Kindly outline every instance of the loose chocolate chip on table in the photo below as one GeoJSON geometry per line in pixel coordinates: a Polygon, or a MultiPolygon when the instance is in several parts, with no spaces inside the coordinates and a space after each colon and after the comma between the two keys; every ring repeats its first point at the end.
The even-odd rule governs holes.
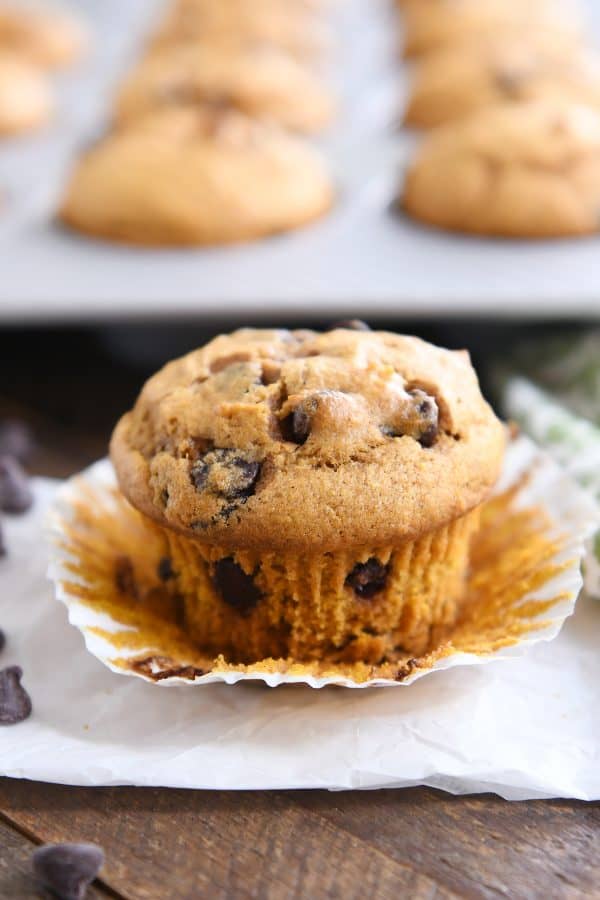
{"type": "Polygon", "coordinates": [[[22,462],[26,462],[32,454],[35,445],[31,429],[23,422],[16,420],[7,419],[0,422],[0,455],[8,455],[17,459],[22,462]]]}
{"type": "Polygon", "coordinates": [[[208,490],[227,500],[234,500],[247,498],[253,495],[261,470],[261,463],[245,457],[239,451],[231,449],[217,449],[208,452],[193,464],[190,475],[196,490],[208,490]]]}
{"type": "Polygon", "coordinates": [[[33,871],[39,882],[61,900],[84,900],[89,886],[96,876],[104,863],[104,853],[101,847],[87,843],[46,844],[35,850],[32,857],[33,871]]]}
{"type": "Polygon", "coordinates": [[[360,598],[370,599],[385,588],[388,572],[388,567],[383,565],[377,558],[371,558],[365,563],[358,563],[346,579],[346,585],[352,589],[360,598]]]}
{"type": "Polygon", "coordinates": [[[159,562],[157,568],[157,574],[161,581],[166,582],[172,579],[175,574],[172,567],[172,560],[168,557],[162,557],[159,562]]]}
{"type": "Polygon", "coordinates": [[[349,319],[345,320],[341,320],[333,324],[328,330],[345,329],[347,330],[362,331],[366,332],[371,330],[370,326],[362,320],[356,319],[349,319]]]}
{"type": "Polygon", "coordinates": [[[27,476],[17,459],[4,454],[0,459],[0,511],[17,514],[26,512],[31,506],[33,502],[33,496],[29,485],[27,476]]]}
{"type": "Polygon", "coordinates": [[[21,668],[17,666],[12,666],[0,671],[0,725],[13,725],[21,722],[28,718],[32,710],[31,699],[21,684],[22,672],[21,668]]]}
{"type": "Polygon", "coordinates": [[[245,573],[243,569],[232,558],[228,557],[217,562],[214,573],[213,582],[216,589],[225,603],[241,613],[250,612],[262,598],[262,594],[255,584],[252,576],[245,573]]]}

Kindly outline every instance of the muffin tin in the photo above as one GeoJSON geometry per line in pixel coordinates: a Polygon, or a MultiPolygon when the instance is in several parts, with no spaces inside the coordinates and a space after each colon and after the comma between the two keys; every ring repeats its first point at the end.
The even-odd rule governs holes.
{"type": "Polygon", "coordinates": [[[417,136],[398,127],[409,72],[395,53],[398,29],[391,0],[347,0],[331,7],[337,46],[328,71],[340,95],[342,108],[338,123],[320,143],[328,156],[337,182],[338,204],[327,218],[301,231],[239,246],[176,251],[135,249],[87,239],[66,231],[52,220],[68,169],[79,151],[102,133],[115,86],[137,55],[143,38],[164,6],[163,0],[102,0],[71,0],[71,7],[89,20],[94,36],[93,56],[59,79],[61,110],[55,127],[41,136],[0,145],[0,182],[6,194],[0,213],[0,321],[94,320],[204,318],[301,318],[358,314],[420,316],[520,317],[535,318],[594,316],[600,307],[600,238],[538,242],[478,239],[426,230],[393,209],[396,187],[417,136]]]}

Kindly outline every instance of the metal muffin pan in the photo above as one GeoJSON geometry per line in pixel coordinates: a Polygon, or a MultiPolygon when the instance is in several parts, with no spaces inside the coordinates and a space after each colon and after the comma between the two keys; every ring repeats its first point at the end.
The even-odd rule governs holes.
{"type": "Polygon", "coordinates": [[[6,195],[0,211],[0,322],[154,320],[288,317],[292,320],[338,315],[480,317],[595,317],[600,311],[600,238],[536,242],[480,239],[425,229],[393,209],[401,176],[418,136],[397,128],[410,72],[396,54],[398,32],[391,0],[345,0],[333,6],[331,17],[337,44],[324,74],[331,79],[342,103],[338,122],[319,143],[329,158],[337,184],[338,202],[328,217],[302,230],[244,245],[179,251],[134,249],[81,237],[57,225],[54,214],[68,172],[79,151],[104,132],[114,89],[139,52],[145,35],[165,4],[162,0],[69,0],[75,12],[88,18],[94,37],[93,54],[77,68],[57,78],[61,107],[56,125],[45,133],[0,144],[0,182],[6,195]]]}

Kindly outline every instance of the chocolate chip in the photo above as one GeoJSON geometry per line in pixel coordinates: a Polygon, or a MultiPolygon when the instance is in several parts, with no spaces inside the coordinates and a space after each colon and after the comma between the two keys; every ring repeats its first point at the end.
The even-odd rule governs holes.
{"type": "Polygon", "coordinates": [[[119,556],[115,559],[114,568],[114,576],[115,584],[119,592],[137,600],[139,595],[134,568],[131,559],[126,556],[119,556]]]}
{"type": "Polygon", "coordinates": [[[12,666],[0,671],[0,725],[13,725],[21,722],[28,718],[32,711],[32,705],[30,697],[21,684],[22,672],[21,668],[17,666],[12,666]]]}
{"type": "Polygon", "coordinates": [[[438,425],[431,425],[420,435],[419,442],[422,447],[426,449],[432,448],[437,439],[439,432],[438,425]]]}
{"type": "Polygon", "coordinates": [[[35,446],[34,440],[31,430],[27,424],[18,420],[6,419],[0,423],[0,455],[8,455],[17,459],[22,462],[26,462],[31,456],[35,446]]]}
{"type": "Polygon", "coordinates": [[[2,651],[6,643],[6,638],[4,633],[0,628],[0,651],[2,651]]]}
{"type": "Polygon", "coordinates": [[[340,329],[366,332],[371,331],[370,326],[362,320],[356,319],[348,319],[336,322],[327,330],[330,331],[340,329]]]}
{"type": "Polygon", "coordinates": [[[159,562],[157,568],[157,574],[161,581],[166,582],[174,578],[175,574],[172,565],[172,560],[168,557],[162,557],[159,562]]]}
{"type": "Polygon", "coordinates": [[[428,395],[425,391],[419,389],[415,389],[409,392],[414,404],[417,417],[416,430],[414,435],[421,445],[425,448],[430,448],[434,444],[439,432],[439,412],[437,404],[434,398],[428,395]]]}
{"type": "Polygon", "coordinates": [[[301,400],[292,412],[279,422],[283,439],[303,446],[310,435],[313,420],[319,409],[320,403],[333,400],[340,393],[326,388],[305,397],[301,400]]]}
{"type": "Polygon", "coordinates": [[[29,485],[27,476],[17,459],[10,456],[0,456],[0,509],[5,512],[17,514],[26,512],[31,506],[33,502],[33,496],[29,485]]]}
{"type": "Polygon", "coordinates": [[[383,425],[381,429],[382,433],[390,437],[399,437],[408,436],[420,443],[422,447],[429,448],[433,446],[439,434],[439,412],[436,400],[421,389],[414,389],[409,391],[410,403],[401,407],[399,419],[392,424],[383,425]]]}
{"type": "Polygon", "coordinates": [[[240,451],[229,449],[217,449],[208,452],[193,465],[190,473],[192,482],[198,491],[210,491],[219,497],[228,501],[248,498],[254,494],[257,481],[260,475],[261,467],[260,463],[243,455],[240,451]]]}
{"type": "Polygon", "coordinates": [[[33,871],[38,880],[57,897],[61,900],[83,900],[91,883],[96,877],[104,862],[105,857],[102,848],[94,844],[84,843],[49,844],[38,848],[32,855],[33,871]]]}
{"type": "Polygon", "coordinates": [[[214,585],[224,602],[242,614],[249,613],[258,603],[262,599],[262,594],[255,584],[252,576],[245,573],[241,566],[230,557],[220,560],[216,563],[213,579],[214,585]]]}
{"type": "Polygon", "coordinates": [[[282,420],[280,424],[281,430],[284,440],[301,445],[303,445],[309,437],[311,418],[307,411],[305,404],[301,403],[296,409],[282,420]]]}
{"type": "Polygon", "coordinates": [[[360,563],[355,566],[351,573],[347,576],[345,584],[353,590],[360,598],[370,599],[385,588],[388,572],[388,567],[383,565],[377,558],[371,558],[365,563],[360,563]]]}

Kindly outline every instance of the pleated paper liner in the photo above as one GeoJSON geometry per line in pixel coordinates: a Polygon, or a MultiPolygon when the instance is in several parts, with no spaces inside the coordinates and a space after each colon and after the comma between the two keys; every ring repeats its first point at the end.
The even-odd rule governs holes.
{"type": "Polygon", "coordinates": [[[181,599],[169,593],[157,572],[166,550],[165,535],[140,515],[119,494],[111,464],[105,459],[61,487],[49,523],[51,561],[49,573],[58,597],[67,606],[69,621],[82,631],[88,651],[115,672],[164,685],[228,683],[254,679],[272,686],[301,682],[315,688],[330,685],[355,687],[407,685],[431,672],[460,665],[481,664],[522,654],[532,644],[553,639],[573,610],[582,585],[581,571],[589,538],[598,524],[598,508],[565,473],[530,441],[522,437],[510,444],[498,492],[482,509],[482,525],[473,542],[471,566],[459,621],[438,636],[438,642],[421,656],[395,655],[379,666],[326,658],[313,662],[269,658],[247,665],[229,663],[224,656],[201,652],[181,628],[181,599]]]}

